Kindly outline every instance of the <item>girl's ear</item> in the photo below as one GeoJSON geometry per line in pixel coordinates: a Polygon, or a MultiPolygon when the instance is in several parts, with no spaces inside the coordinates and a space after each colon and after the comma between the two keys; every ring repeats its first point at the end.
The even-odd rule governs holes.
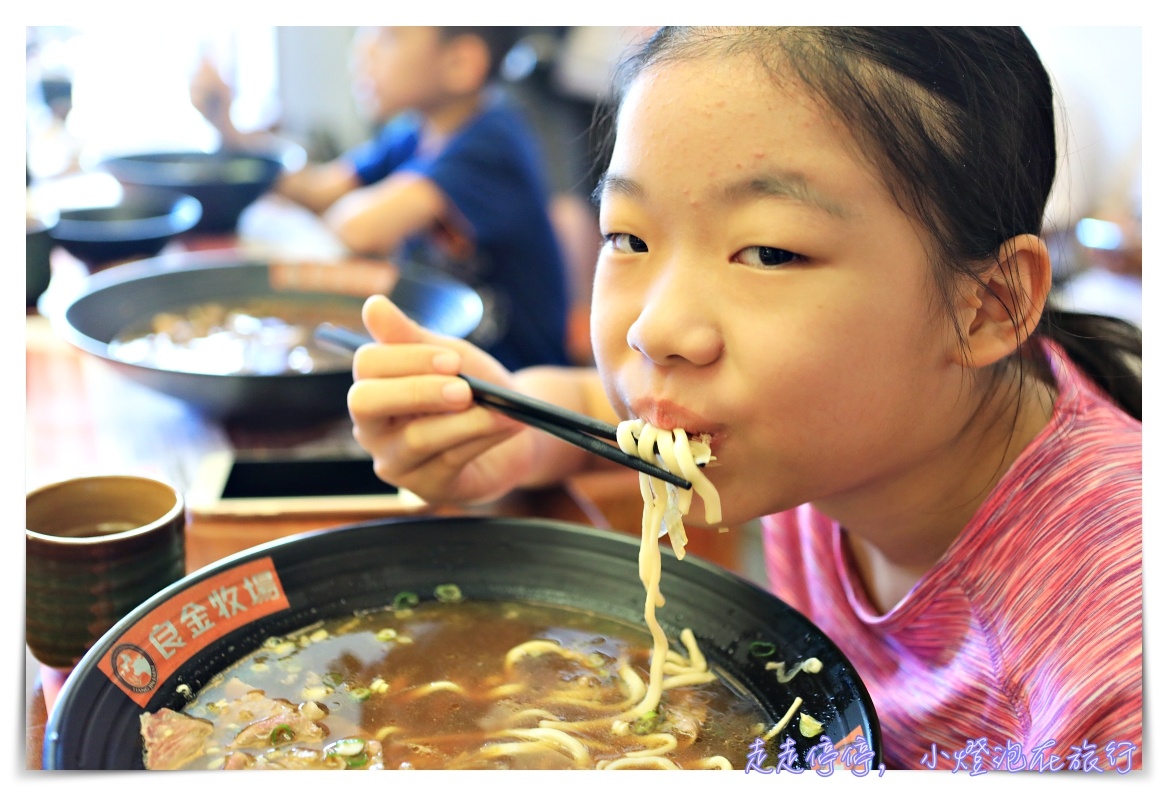
{"type": "Polygon", "coordinates": [[[965,343],[956,353],[961,364],[976,368],[987,366],[1013,353],[1026,340],[1036,327],[1046,303],[1051,286],[1051,263],[1045,243],[1037,235],[1025,234],[1008,239],[998,250],[996,262],[982,276],[981,282],[970,280],[958,298],[957,308],[965,343]]]}

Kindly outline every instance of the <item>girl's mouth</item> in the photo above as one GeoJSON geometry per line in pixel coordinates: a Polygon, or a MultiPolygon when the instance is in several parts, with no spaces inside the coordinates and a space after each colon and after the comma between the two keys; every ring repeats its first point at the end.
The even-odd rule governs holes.
{"type": "Polygon", "coordinates": [[[671,430],[678,428],[684,430],[690,439],[699,440],[709,445],[716,456],[719,440],[724,436],[725,428],[693,411],[667,400],[661,400],[647,397],[631,400],[630,407],[635,415],[658,429],[671,430]]]}

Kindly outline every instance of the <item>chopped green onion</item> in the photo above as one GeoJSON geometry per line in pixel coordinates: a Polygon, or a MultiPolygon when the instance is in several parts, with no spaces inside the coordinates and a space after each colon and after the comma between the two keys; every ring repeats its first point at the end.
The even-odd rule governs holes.
{"type": "Polygon", "coordinates": [[[384,642],[388,642],[396,639],[398,634],[396,630],[392,628],[384,628],[376,632],[375,636],[378,641],[384,642]]]}
{"type": "Polygon", "coordinates": [[[658,723],[658,714],[655,710],[643,714],[630,725],[629,730],[636,735],[644,735],[652,733],[656,730],[658,723]]]}
{"type": "Polygon", "coordinates": [[[363,753],[353,756],[345,757],[345,762],[348,768],[364,767],[368,762],[368,756],[363,753]]]}
{"type": "Polygon", "coordinates": [[[338,740],[330,745],[327,750],[330,755],[337,755],[345,757],[352,757],[362,753],[365,748],[365,740],[355,737],[350,737],[338,740]]]}
{"type": "Polygon", "coordinates": [[[370,688],[364,687],[358,687],[350,690],[349,692],[351,697],[357,701],[362,702],[366,700],[371,696],[371,692],[370,688]]]}
{"type": "Polygon", "coordinates": [[[776,651],[776,646],[772,643],[761,641],[756,641],[750,644],[750,652],[753,656],[761,658],[772,656],[776,651]]]}
{"type": "Polygon", "coordinates": [[[322,682],[326,685],[334,688],[343,683],[343,675],[336,672],[329,672],[322,677],[322,682]]]}
{"type": "Polygon", "coordinates": [[[417,606],[420,602],[418,595],[412,592],[405,591],[396,595],[393,602],[393,608],[396,610],[411,608],[417,606]]]}
{"type": "Polygon", "coordinates": [[[294,739],[294,733],[291,727],[287,724],[278,724],[272,731],[270,735],[270,741],[273,745],[277,745],[283,742],[288,742],[294,739]]]}
{"type": "Polygon", "coordinates": [[[463,598],[462,592],[456,584],[441,584],[435,587],[434,592],[435,597],[438,601],[446,603],[460,602],[463,598]]]}

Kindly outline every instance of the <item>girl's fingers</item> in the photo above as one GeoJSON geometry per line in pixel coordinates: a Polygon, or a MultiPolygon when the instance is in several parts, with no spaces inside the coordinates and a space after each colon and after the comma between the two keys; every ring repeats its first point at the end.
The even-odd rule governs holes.
{"type": "Polygon", "coordinates": [[[418,461],[409,469],[403,468],[404,456],[390,455],[385,457],[374,456],[373,468],[379,478],[414,491],[425,498],[433,501],[458,500],[463,496],[457,483],[466,476],[466,471],[473,461],[494,447],[510,439],[514,434],[514,430],[506,430],[447,448],[430,457],[418,461]]]}
{"type": "Polygon", "coordinates": [[[464,366],[475,375],[506,383],[509,373],[484,352],[463,340],[445,337],[420,327],[384,296],[372,296],[363,305],[363,322],[376,343],[362,346],[353,356],[354,381],[347,398],[355,440],[373,456],[374,471],[382,479],[409,489],[429,500],[454,501],[496,493],[516,477],[512,467],[491,468],[478,465],[478,459],[491,455],[492,449],[521,432],[523,425],[501,414],[474,405],[470,386],[458,376],[464,366]]]}
{"type": "Polygon", "coordinates": [[[468,411],[449,415],[415,416],[400,422],[387,421],[354,425],[354,436],[360,445],[373,454],[378,475],[391,482],[408,474],[413,475],[428,467],[430,471],[452,470],[442,476],[447,478],[454,470],[462,467],[473,458],[521,430],[521,424],[483,408],[475,408],[468,411]]]}
{"type": "MultiPolygon", "coordinates": [[[[491,375],[496,378],[505,374],[505,370],[487,354],[466,340],[442,335],[424,328],[411,319],[384,295],[374,295],[367,299],[362,310],[362,318],[366,328],[375,341],[390,350],[412,345],[429,346],[435,351],[443,348],[458,359],[447,359],[445,364],[441,366],[443,372],[456,372],[466,359],[474,361],[472,374],[480,376],[491,375]]],[[[366,346],[375,350],[378,346],[366,346]]]]}
{"type": "Polygon", "coordinates": [[[379,415],[377,421],[354,423],[354,435],[361,446],[380,457],[400,459],[402,472],[412,470],[425,461],[451,448],[477,439],[502,433],[506,434],[522,427],[519,423],[482,407],[476,407],[467,411],[450,414],[409,415],[387,418],[379,415]]]}
{"type": "Polygon", "coordinates": [[[400,452],[416,460],[428,458],[473,440],[502,433],[508,435],[522,428],[522,424],[499,413],[479,406],[470,410],[450,415],[436,415],[420,417],[400,426],[400,452]]]}
{"type": "Polygon", "coordinates": [[[353,372],[355,379],[392,378],[427,373],[454,375],[458,373],[461,365],[461,355],[448,347],[427,344],[409,343],[387,345],[375,344],[363,346],[354,353],[353,372]]]}
{"type": "Polygon", "coordinates": [[[472,394],[469,386],[463,379],[442,375],[418,375],[388,379],[370,379],[356,380],[349,390],[347,399],[350,416],[355,423],[374,422],[404,415],[443,413],[462,411],[472,406],[472,394]]]}
{"type": "Polygon", "coordinates": [[[366,300],[362,308],[362,319],[367,329],[376,341],[384,344],[401,343],[439,343],[447,338],[425,329],[413,321],[384,295],[373,295],[366,300]]]}

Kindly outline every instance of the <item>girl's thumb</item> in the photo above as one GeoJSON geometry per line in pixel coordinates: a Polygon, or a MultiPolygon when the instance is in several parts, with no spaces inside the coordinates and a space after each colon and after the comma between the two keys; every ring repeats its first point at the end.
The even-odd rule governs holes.
{"type": "Polygon", "coordinates": [[[376,341],[384,344],[393,343],[406,343],[427,342],[435,340],[435,335],[414,322],[397,306],[384,295],[374,295],[367,299],[362,310],[362,319],[367,329],[376,341]]]}

